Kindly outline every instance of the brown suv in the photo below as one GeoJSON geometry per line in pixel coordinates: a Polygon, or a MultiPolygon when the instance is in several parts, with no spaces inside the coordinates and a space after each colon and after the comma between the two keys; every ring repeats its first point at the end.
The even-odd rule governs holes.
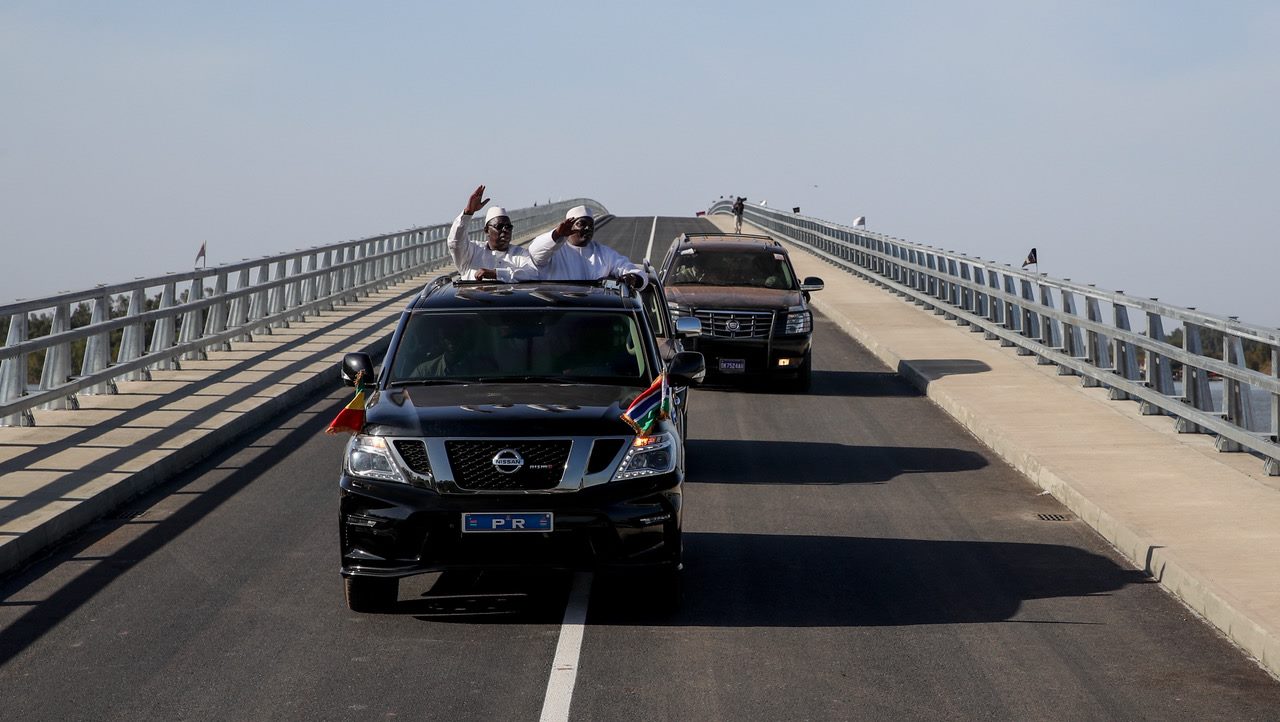
{"type": "Polygon", "coordinates": [[[769,236],[720,233],[683,234],[674,240],[663,261],[659,272],[674,317],[694,316],[702,322],[702,336],[686,341],[686,346],[705,355],[707,373],[722,380],[785,378],[800,390],[808,390],[811,372],[812,315],[808,305],[810,292],[823,289],[823,281],[815,276],[798,280],[785,248],[769,236]]]}

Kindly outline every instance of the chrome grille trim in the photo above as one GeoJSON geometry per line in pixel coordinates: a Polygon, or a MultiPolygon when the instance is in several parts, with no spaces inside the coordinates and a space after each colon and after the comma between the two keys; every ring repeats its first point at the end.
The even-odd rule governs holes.
{"type": "Polygon", "coordinates": [[[715,309],[698,309],[693,313],[702,323],[704,336],[733,339],[766,339],[770,337],[775,314],[768,312],[715,309]]]}

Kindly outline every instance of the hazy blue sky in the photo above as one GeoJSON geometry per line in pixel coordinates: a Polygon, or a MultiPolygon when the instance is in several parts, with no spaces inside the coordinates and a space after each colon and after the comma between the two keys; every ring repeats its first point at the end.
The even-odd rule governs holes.
{"type": "Polygon", "coordinates": [[[840,222],[865,214],[873,231],[1016,264],[1036,245],[1044,272],[1272,325],[1280,324],[1277,178],[1280,165],[1280,2],[1148,2],[831,2],[457,3],[8,1],[0,5],[0,266],[0,301],[189,268],[201,241],[208,240],[211,264],[450,220],[481,181],[498,203],[512,207],[577,195],[592,196],[620,215],[690,215],[721,195],[736,193],[840,222]]]}

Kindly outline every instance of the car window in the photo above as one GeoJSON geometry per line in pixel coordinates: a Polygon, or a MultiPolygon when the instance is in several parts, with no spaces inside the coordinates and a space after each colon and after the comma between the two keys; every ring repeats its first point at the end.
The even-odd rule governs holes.
{"type": "Polygon", "coordinates": [[[649,381],[649,352],[641,329],[632,314],[621,312],[553,309],[506,309],[498,311],[414,313],[406,323],[391,363],[390,384],[439,380],[536,381],[552,378],[570,381],[643,385],[649,381]]]}
{"type": "Polygon", "coordinates": [[[655,335],[660,338],[665,338],[671,335],[668,330],[666,321],[668,312],[665,306],[665,302],[661,295],[658,284],[649,284],[640,294],[655,335]]]}
{"type": "Polygon", "coordinates": [[[667,285],[677,286],[686,285],[741,286],[794,290],[798,288],[795,277],[784,255],[764,249],[747,251],[702,249],[687,249],[676,256],[669,275],[665,281],[667,285]]]}

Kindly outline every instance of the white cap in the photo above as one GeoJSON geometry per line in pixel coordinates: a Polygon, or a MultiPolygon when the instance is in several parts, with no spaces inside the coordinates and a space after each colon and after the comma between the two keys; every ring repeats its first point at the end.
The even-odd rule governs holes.
{"type": "Polygon", "coordinates": [[[594,218],[594,217],[590,208],[584,205],[580,205],[569,210],[566,215],[566,219],[589,218],[594,218]]]}
{"type": "Polygon", "coordinates": [[[509,217],[507,210],[505,208],[497,206],[490,206],[486,212],[485,217],[485,225],[488,225],[494,218],[501,217],[509,217]]]}

